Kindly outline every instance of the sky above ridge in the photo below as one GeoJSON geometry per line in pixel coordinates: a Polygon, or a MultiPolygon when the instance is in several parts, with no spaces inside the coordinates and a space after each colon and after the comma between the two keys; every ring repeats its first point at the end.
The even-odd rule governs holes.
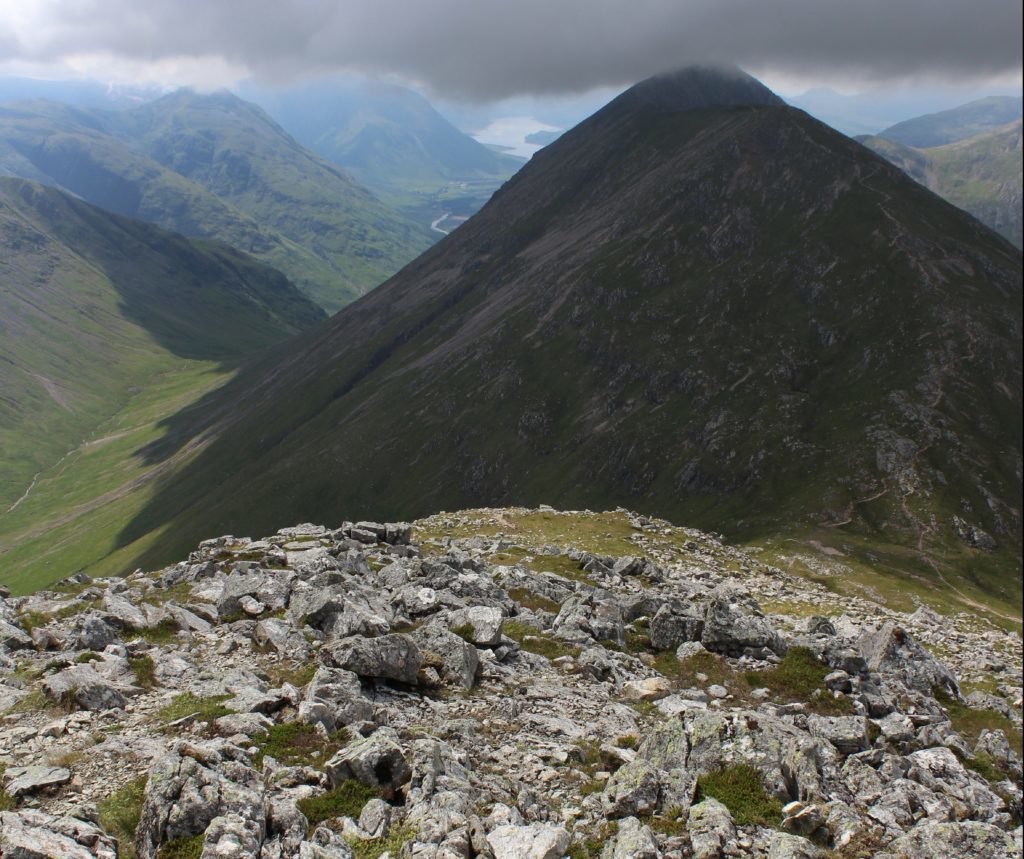
{"type": "Polygon", "coordinates": [[[85,75],[112,81],[146,81],[214,88],[251,76],[268,84],[341,71],[371,73],[418,84],[448,100],[491,101],[526,95],[548,97],[623,86],[654,73],[696,62],[734,62],[785,91],[823,84],[847,88],[886,86],[1020,84],[1022,56],[1022,3],[1009,0],[589,0],[309,0],[0,0],[0,74],[85,75]]]}

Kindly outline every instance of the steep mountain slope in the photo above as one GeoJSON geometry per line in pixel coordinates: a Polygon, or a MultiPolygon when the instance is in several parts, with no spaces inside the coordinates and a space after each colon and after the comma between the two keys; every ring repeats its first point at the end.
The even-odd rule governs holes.
{"type": "Polygon", "coordinates": [[[79,110],[54,103],[36,102],[0,108],[0,165],[0,170],[65,188],[102,207],[191,235],[223,240],[276,266],[326,309],[333,311],[370,289],[430,244],[429,234],[391,210],[340,170],[302,148],[257,108],[225,93],[205,97],[184,90],[131,110],[112,112],[79,110]]]}
{"type": "Polygon", "coordinates": [[[877,136],[909,146],[920,148],[936,147],[962,140],[999,128],[1022,117],[1022,101],[1021,97],[994,96],[967,103],[952,109],[917,117],[897,123],[879,132],[877,136]]]}
{"type": "Polygon", "coordinates": [[[166,438],[148,451],[155,463],[202,436],[207,445],[186,469],[168,476],[146,510],[122,535],[123,546],[162,528],[160,546],[147,559],[167,558],[212,531],[261,532],[269,522],[338,520],[355,508],[380,516],[411,516],[425,510],[514,501],[595,507],[623,504],[750,538],[799,533],[848,552],[892,546],[892,561],[931,579],[969,573],[985,586],[1019,588],[1017,550],[1020,531],[1021,255],[1004,240],[861,146],[788,106],[750,77],[692,68],[639,84],[542,151],[471,220],[389,281],[272,362],[254,368],[190,414],[168,423],[166,438]],[[1000,550],[987,554],[958,542],[953,516],[994,535],[1000,550]]]}
{"type": "MultiPolygon", "coordinates": [[[[11,548],[9,528],[35,488],[34,475],[49,468],[138,395],[147,395],[160,376],[189,367],[193,377],[200,366],[230,368],[252,353],[321,321],[325,315],[282,275],[223,245],[190,240],[146,224],[116,216],[46,187],[18,179],[0,178],[0,547],[11,548]]],[[[177,396],[170,412],[183,405],[177,396]]],[[[210,387],[201,383],[198,394],[210,387]]]]}
{"type": "Polygon", "coordinates": [[[969,212],[1017,245],[1022,247],[1022,209],[1024,205],[1024,182],[1022,178],[1022,120],[1018,119],[1009,124],[961,141],[931,148],[915,148],[878,136],[857,138],[864,144],[902,169],[919,182],[957,206],[969,212]]]}
{"type": "Polygon", "coordinates": [[[381,197],[411,215],[429,221],[446,212],[468,215],[478,210],[498,186],[522,166],[523,161],[498,154],[453,126],[415,91],[387,84],[338,79],[325,82],[303,83],[280,91],[245,87],[240,92],[260,105],[301,143],[333,163],[338,164],[381,197]]]}

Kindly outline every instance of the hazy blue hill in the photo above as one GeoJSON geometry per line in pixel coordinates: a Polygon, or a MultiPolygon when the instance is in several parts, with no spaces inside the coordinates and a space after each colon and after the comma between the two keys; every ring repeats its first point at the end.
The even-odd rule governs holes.
{"type": "Polygon", "coordinates": [[[244,357],[322,321],[325,315],[281,274],[222,244],[192,241],[144,223],[116,216],[58,191],[20,179],[0,178],[0,452],[0,514],[27,489],[34,473],[51,465],[159,374],[191,362],[214,362],[234,367],[244,357]]]}
{"type": "Polygon", "coordinates": [[[971,138],[1022,118],[1022,98],[1005,96],[993,96],[968,103],[952,109],[913,118],[897,123],[878,132],[876,136],[917,148],[931,148],[971,138]]]}
{"type": "Polygon", "coordinates": [[[628,506],[749,539],[813,541],[897,578],[1020,606],[1021,252],[854,141],[781,102],[760,84],[736,72],[692,69],[641,83],[541,151],[472,219],[374,292],[206,400],[201,410],[173,419],[147,455],[157,464],[202,439],[202,449],[186,468],[167,472],[146,510],[122,533],[123,561],[170,559],[208,533],[262,533],[288,521],[337,521],[357,514],[390,518],[477,505],[541,502],[575,508],[628,506]],[[999,550],[987,554],[960,541],[954,515],[993,534],[999,550]],[[159,547],[139,542],[159,532],[159,547]]]}
{"type": "Polygon", "coordinates": [[[474,213],[506,179],[522,166],[522,160],[497,153],[456,128],[435,110],[425,98],[411,90],[387,84],[335,79],[327,81],[300,84],[280,91],[243,87],[241,93],[264,107],[295,138],[326,159],[341,166],[384,199],[425,225],[446,212],[465,216],[474,213]]]}
{"type": "Polygon", "coordinates": [[[53,100],[81,108],[119,109],[136,106],[161,94],[156,86],[112,85],[92,80],[49,80],[15,76],[1,76],[0,81],[0,104],[8,102],[41,99],[53,100]]]}
{"type": "Polygon", "coordinates": [[[523,164],[517,159],[500,156],[451,125],[417,92],[390,84],[336,81],[304,84],[283,92],[263,91],[254,98],[302,143],[334,163],[342,165],[368,187],[386,192],[478,178],[507,177],[523,164]]]}
{"type": "Polygon", "coordinates": [[[970,138],[936,147],[916,148],[879,136],[858,138],[861,142],[902,169],[919,182],[957,206],[967,211],[1020,247],[1024,241],[1022,218],[1024,206],[1024,179],[1022,175],[1022,123],[1019,119],[970,138]]]}
{"type": "Polygon", "coordinates": [[[280,269],[324,308],[333,311],[370,289],[431,243],[426,231],[404,219],[338,169],[299,146],[259,109],[227,94],[203,97],[184,90],[129,111],[85,111],[50,102],[32,102],[0,108],[0,170],[61,187],[113,212],[146,220],[191,236],[214,238],[246,251],[280,269]]]}

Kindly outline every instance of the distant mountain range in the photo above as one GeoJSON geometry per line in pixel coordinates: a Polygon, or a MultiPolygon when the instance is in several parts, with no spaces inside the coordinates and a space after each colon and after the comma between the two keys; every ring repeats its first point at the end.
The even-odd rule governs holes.
{"type": "Polygon", "coordinates": [[[1024,182],[1022,178],[1022,139],[1021,100],[1006,98],[990,98],[971,103],[956,109],[901,122],[875,136],[861,137],[857,139],[902,169],[913,178],[954,204],[974,215],[1019,247],[1023,244],[1022,219],[1024,204],[1024,182]]]}
{"type": "Polygon", "coordinates": [[[537,154],[476,216],[378,289],[172,420],[145,454],[154,467],[187,448],[197,451],[185,467],[166,470],[157,491],[119,539],[123,558],[159,564],[211,532],[260,533],[286,521],[339,521],[354,512],[391,518],[476,505],[543,502],[574,507],[629,506],[747,538],[810,541],[879,569],[990,599],[1020,600],[1021,254],[1007,242],[847,137],[788,107],[755,80],[736,72],[691,69],[642,82],[537,154]]]}
{"type": "Polygon", "coordinates": [[[899,122],[877,133],[877,136],[908,146],[919,148],[931,148],[972,138],[1020,120],[1024,111],[1021,97],[994,96],[978,100],[947,110],[921,116],[899,122]]]}
{"type": "Polygon", "coordinates": [[[222,240],[275,266],[328,311],[334,311],[382,281],[431,243],[429,230],[392,210],[340,169],[301,147],[259,108],[227,93],[206,96],[180,91],[134,108],[116,111],[84,110],[42,100],[0,107],[0,172],[52,184],[115,213],[139,218],[188,235],[222,240]]]}
{"type": "Polygon", "coordinates": [[[445,213],[467,216],[476,211],[523,163],[521,159],[504,155],[481,144],[452,125],[419,94],[407,88],[355,79],[336,78],[299,84],[279,91],[244,84],[238,90],[244,97],[260,105],[297,140],[322,157],[345,169],[382,199],[426,224],[445,213]]]}
{"type": "Polygon", "coordinates": [[[0,178],[0,451],[0,513],[7,511],[32,486],[34,473],[50,466],[162,375],[193,362],[232,367],[251,354],[323,320],[326,315],[279,273],[222,244],[190,240],[147,224],[113,215],[53,189],[20,179],[0,178]]]}
{"type": "Polygon", "coordinates": [[[1021,98],[1018,86],[1016,94],[1011,90],[996,91],[967,87],[952,89],[948,87],[930,87],[926,85],[906,88],[884,89],[870,89],[854,94],[844,94],[827,87],[817,87],[787,98],[788,103],[803,110],[847,135],[879,134],[881,130],[902,122],[908,118],[945,112],[970,102],[1005,96],[1020,104],[1021,98]]]}

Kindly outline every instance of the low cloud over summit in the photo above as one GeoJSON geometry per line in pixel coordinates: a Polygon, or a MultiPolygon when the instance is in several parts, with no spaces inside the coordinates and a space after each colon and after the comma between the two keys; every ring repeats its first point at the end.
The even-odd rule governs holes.
{"type": "Polygon", "coordinates": [[[293,78],[337,69],[394,74],[426,84],[444,95],[488,99],[523,93],[555,93],[626,84],[656,72],[698,61],[732,61],[759,73],[885,81],[927,77],[963,81],[1021,74],[1021,4],[997,0],[929,0],[833,2],[789,0],[767,3],[750,0],[559,0],[522,0],[516,3],[446,0],[423,3],[404,0],[302,0],[285,3],[274,0],[86,0],[72,4],[46,0],[23,0],[0,11],[0,60],[40,65],[81,64],[82,57],[101,57],[120,64],[208,63],[212,70],[230,68],[270,79],[293,78]]]}

